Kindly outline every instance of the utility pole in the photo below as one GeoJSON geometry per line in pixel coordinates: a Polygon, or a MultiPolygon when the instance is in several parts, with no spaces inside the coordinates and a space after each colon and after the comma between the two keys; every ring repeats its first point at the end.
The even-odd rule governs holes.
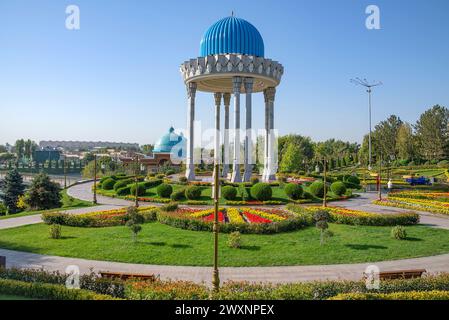
{"type": "Polygon", "coordinates": [[[327,176],[327,168],[326,170],[327,162],[325,157],[323,160],[323,193],[324,191],[323,200],[323,207],[327,207],[326,194],[327,189],[326,184],[327,176]]]}
{"type": "Polygon", "coordinates": [[[382,82],[374,82],[370,83],[365,79],[361,79],[357,77],[357,78],[349,80],[354,84],[363,86],[367,88],[367,92],[369,97],[369,160],[368,169],[371,170],[372,168],[372,143],[371,139],[372,135],[372,115],[371,117],[372,111],[371,113],[372,107],[372,100],[371,98],[372,88],[378,86],[382,85],[382,82]]]}
{"type": "Polygon", "coordinates": [[[97,189],[97,156],[98,155],[94,154],[94,189],[93,200],[93,204],[97,204],[96,187],[97,189]]]}
{"type": "Polygon", "coordinates": [[[136,155],[136,161],[135,182],[135,207],[137,208],[139,207],[138,198],[138,183],[139,165],[139,158],[137,154],[136,155]]]}

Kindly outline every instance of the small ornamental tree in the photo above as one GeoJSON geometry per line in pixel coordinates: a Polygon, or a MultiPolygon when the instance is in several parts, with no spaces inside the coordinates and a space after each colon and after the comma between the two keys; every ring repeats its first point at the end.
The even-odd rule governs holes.
{"type": "Polygon", "coordinates": [[[12,168],[14,169],[9,170],[6,175],[3,182],[3,194],[2,199],[6,207],[9,214],[14,214],[21,210],[16,206],[20,196],[24,195],[25,186],[24,186],[22,177],[19,173],[16,168],[12,168]]]}
{"type": "Polygon", "coordinates": [[[126,224],[130,229],[132,233],[134,243],[137,242],[137,237],[139,232],[140,233],[142,229],[141,223],[142,225],[144,222],[144,218],[140,213],[139,215],[138,211],[136,207],[128,207],[127,210],[127,220],[126,224]]]}
{"type": "Polygon", "coordinates": [[[318,210],[313,216],[314,219],[316,223],[316,227],[320,230],[320,245],[323,245],[325,238],[332,236],[332,234],[328,230],[329,227],[328,222],[330,218],[330,216],[328,212],[324,210],[318,210]]]}
{"type": "Polygon", "coordinates": [[[44,173],[40,173],[33,178],[29,191],[25,194],[25,201],[29,208],[33,210],[41,210],[48,209],[57,208],[61,207],[61,196],[60,192],[61,190],[60,185],[56,183],[51,181],[49,177],[44,173]]]}

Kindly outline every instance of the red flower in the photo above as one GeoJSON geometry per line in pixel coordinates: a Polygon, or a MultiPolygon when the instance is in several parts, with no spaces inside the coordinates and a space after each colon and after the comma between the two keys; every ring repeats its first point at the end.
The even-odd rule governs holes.
{"type": "Polygon", "coordinates": [[[244,215],[250,223],[271,223],[272,221],[268,219],[263,218],[254,214],[252,214],[248,212],[243,212],[244,215]]]}
{"type": "MultiPolygon", "coordinates": [[[[203,220],[206,221],[211,222],[209,221],[214,221],[214,214],[211,214],[205,217],[203,217],[203,220]]],[[[220,212],[222,211],[218,212],[218,221],[220,222],[224,222],[224,216],[222,212],[220,212]]]]}

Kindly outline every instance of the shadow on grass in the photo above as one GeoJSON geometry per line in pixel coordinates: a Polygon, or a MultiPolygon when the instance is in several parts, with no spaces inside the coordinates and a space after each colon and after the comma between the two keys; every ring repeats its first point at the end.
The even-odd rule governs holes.
{"type": "Polygon", "coordinates": [[[155,246],[165,246],[166,244],[166,242],[144,242],[144,244],[155,246]]]}
{"type": "MultiPolygon", "coordinates": [[[[57,240],[66,240],[71,239],[75,239],[78,237],[70,236],[62,236],[58,239],[54,239],[57,240]]],[[[50,236],[49,238],[51,239],[50,236]]]]}
{"type": "Polygon", "coordinates": [[[424,240],[420,238],[410,237],[406,237],[405,239],[406,241],[410,241],[415,242],[422,241],[424,240]]]}
{"type": "Polygon", "coordinates": [[[347,244],[345,246],[355,250],[366,250],[373,249],[384,250],[389,248],[385,246],[375,245],[370,245],[352,244],[347,244]]]}
{"type": "Polygon", "coordinates": [[[190,245],[182,244],[171,244],[173,245],[169,245],[174,248],[184,249],[189,248],[194,248],[190,245]]]}
{"type": "Polygon", "coordinates": [[[259,251],[261,249],[260,246],[248,246],[242,245],[240,249],[242,250],[255,251],[259,251]]]}

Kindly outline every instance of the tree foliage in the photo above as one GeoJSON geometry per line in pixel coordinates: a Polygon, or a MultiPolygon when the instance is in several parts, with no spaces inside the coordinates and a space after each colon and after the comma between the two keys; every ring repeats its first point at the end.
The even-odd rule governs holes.
{"type": "Polygon", "coordinates": [[[56,183],[51,181],[48,175],[44,173],[40,173],[33,178],[30,188],[26,194],[25,199],[26,204],[33,210],[41,210],[48,209],[57,208],[61,206],[61,196],[60,192],[61,190],[60,185],[56,183]]]}
{"type": "Polygon", "coordinates": [[[14,169],[9,170],[6,175],[2,184],[3,186],[3,192],[2,199],[4,203],[8,210],[8,213],[12,214],[16,213],[21,210],[17,206],[18,198],[23,195],[25,188],[22,177],[19,173],[16,168],[12,168],[14,169]]]}

